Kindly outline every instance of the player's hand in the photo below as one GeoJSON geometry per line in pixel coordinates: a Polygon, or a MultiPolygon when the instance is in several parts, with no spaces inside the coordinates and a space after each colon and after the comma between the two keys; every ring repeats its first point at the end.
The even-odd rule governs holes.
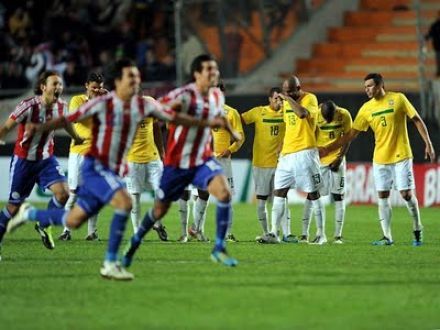
{"type": "Polygon", "coordinates": [[[104,88],[103,88],[101,88],[98,93],[99,96],[105,95],[106,94],[110,92],[106,89],[104,88]]]}
{"type": "Polygon", "coordinates": [[[425,148],[425,159],[430,161],[432,163],[434,162],[436,158],[435,151],[432,144],[430,142],[425,148]]]}
{"type": "Polygon", "coordinates": [[[226,150],[217,156],[217,158],[229,158],[231,155],[231,151],[228,149],[226,149],[226,150]]]}
{"type": "Polygon", "coordinates": [[[230,133],[231,135],[232,141],[235,142],[241,141],[242,137],[241,134],[234,130],[233,129],[230,133]]]}
{"type": "Polygon", "coordinates": [[[342,158],[338,158],[332,162],[329,166],[330,170],[334,172],[337,172],[339,169],[342,162],[342,158]]]}

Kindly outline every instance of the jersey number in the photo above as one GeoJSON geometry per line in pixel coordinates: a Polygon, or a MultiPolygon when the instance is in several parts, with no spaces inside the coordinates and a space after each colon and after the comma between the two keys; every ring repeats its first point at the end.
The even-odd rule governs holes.
{"type": "Polygon", "coordinates": [[[330,131],[329,134],[329,139],[334,139],[335,138],[335,134],[334,131],[330,131]]]}
{"type": "Polygon", "coordinates": [[[143,120],[140,122],[140,126],[141,128],[145,128],[146,126],[145,120],[143,120]]]}
{"type": "Polygon", "coordinates": [[[279,126],[271,126],[270,129],[270,134],[273,136],[277,136],[279,133],[279,126]]]}
{"type": "Polygon", "coordinates": [[[385,116],[381,116],[380,119],[381,124],[384,128],[385,127],[387,126],[387,122],[385,116]]]}

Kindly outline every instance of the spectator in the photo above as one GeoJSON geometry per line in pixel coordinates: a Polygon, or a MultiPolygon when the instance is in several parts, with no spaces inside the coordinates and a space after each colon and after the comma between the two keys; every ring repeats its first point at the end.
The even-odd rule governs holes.
{"type": "MultiPolygon", "coordinates": [[[[438,15],[436,21],[431,25],[429,30],[425,37],[426,42],[430,39],[432,40],[433,50],[434,48],[435,53],[437,69],[436,74],[437,77],[440,77],[440,12],[439,10],[438,15]]],[[[426,52],[426,46],[424,49],[425,49],[426,52]]]]}

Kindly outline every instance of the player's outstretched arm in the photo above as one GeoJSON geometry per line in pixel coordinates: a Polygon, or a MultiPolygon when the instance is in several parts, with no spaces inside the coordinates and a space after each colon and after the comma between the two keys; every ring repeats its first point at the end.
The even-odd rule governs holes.
{"type": "Polygon", "coordinates": [[[412,120],[416,127],[420,135],[425,143],[425,159],[429,160],[432,162],[434,162],[436,158],[435,151],[432,144],[429,134],[429,133],[425,124],[421,117],[417,114],[410,120],[412,120]]]}
{"type": "Polygon", "coordinates": [[[0,145],[2,145],[6,144],[5,139],[6,135],[17,125],[16,121],[10,118],[8,118],[4,124],[0,126],[0,145]]]}
{"type": "Polygon", "coordinates": [[[46,132],[63,128],[65,129],[69,122],[67,120],[64,116],[62,116],[55,119],[50,120],[42,124],[28,123],[25,128],[27,134],[30,136],[34,135],[37,132],[46,132]]]}

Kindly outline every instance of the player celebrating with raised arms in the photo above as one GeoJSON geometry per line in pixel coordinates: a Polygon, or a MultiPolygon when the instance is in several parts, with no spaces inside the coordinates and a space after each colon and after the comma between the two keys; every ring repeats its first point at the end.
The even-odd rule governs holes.
{"type": "Polygon", "coordinates": [[[376,245],[392,245],[391,221],[392,213],[389,197],[390,191],[393,187],[399,191],[413,220],[414,246],[422,246],[422,226],[417,199],[413,192],[415,188],[412,161],[413,156],[409,141],[407,130],[407,117],[411,119],[425,143],[425,158],[435,161],[435,152],[427,128],[416,110],[403,93],[398,93],[385,90],[383,77],[377,73],[370,73],[364,79],[365,92],[370,100],[363,104],[354,121],[352,129],[347,134],[328,146],[320,148],[320,156],[325,156],[356,138],[361,131],[366,131],[371,127],[375,138],[375,146],[373,160],[373,170],[375,186],[378,193],[378,201],[379,219],[383,233],[383,238],[372,243],[376,245]]]}
{"type": "MultiPolygon", "coordinates": [[[[132,263],[132,259],[143,238],[150,230],[156,221],[160,220],[168,211],[173,201],[178,200],[188,185],[192,184],[199,189],[206,190],[218,200],[216,213],[217,227],[215,245],[210,258],[216,262],[220,262],[227,266],[237,266],[237,261],[228,255],[225,248],[225,238],[228,226],[231,219],[231,193],[221,166],[212,156],[211,143],[212,136],[210,128],[186,128],[170,123],[166,152],[164,162],[164,172],[160,183],[159,192],[153,207],[145,216],[137,232],[131,239],[128,247],[122,260],[122,264],[127,267],[132,263]]],[[[224,115],[224,95],[218,87],[219,73],[217,63],[211,55],[205,54],[197,57],[193,60],[191,67],[191,74],[193,82],[172,91],[162,99],[163,102],[170,103],[177,101],[182,105],[180,112],[205,121],[216,119],[221,121],[234,140],[240,140],[240,135],[233,131],[224,115]]]]}
{"type": "MultiPolygon", "coordinates": [[[[37,135],[55,128],[64,127],[73,122],[79,122],[91,117],[94,123],[91,148],[85,159],[81,169],[82,183],[79,188],[77,204],[69,211],[59,210],[39,210],[26,204],[22,205],[18,213],[8,224],[8,231],[11,232],[21,225],[29,221],[39,221],[42,228],[51,225],[65,225],[69,228],[77,228],[90,217],[98,213],[107,203],[115,209],[111,225],[108,245],[103,266],[100,271],[101,277],[119,280],[130,280],[135,277],[117,263],[117,253],[125,230],[127,219],[132,207],[131,198],[126,190],[122,177],[127,172],[126,155],[132,143],[138,124],[146,117],[150,116],[184,125],[215,126],[223,122],[219,120],[198,119],[175,113],[169,108],[165,109],[161,104],[153,100],[145,99],[138,95],[140,87],[140,74],[138,69],[130,59],[119,59],[113,66],[108,78],[113,85],[114,91],[104,96],[97,98],[81,107],[77,111],[66,116],[62,116],[43,125],[32,125],[27,128],[27,133],[37,135]]],[[[170,107],[179,105],[174,103],[170,107]]]]}
{"type": "MultiPolygon", "coordinates": [[[[10,192],[7,206],[0,213],[0,244],[10,218],[15,215],[24,201],[30,194],[36,182],[42,188],[51,190],[53,195],[48,204],[48,209],[62,209],[68,198],[68,190],[65,177],[57,160],[53,155],[54,139],[54,131],[50,130],[30,136],[25,132],[25,126],[30,123],[41,124],[64,116],[67,111],[67,104],[60,97],[63,90],[63,84],[61,76],[56,71],[45,71],[40,75],[35,88],[36,95],[20,102],[14,111],[0,128],[0,140],[18,125],[19,130],[10,167],[10,192]]],[[[54,249],[54,243],[49,229],[45,230],[36,223],[35,228],[41,236],[44,245],[49,249],[54,249]]],[[[82,139],[75,132],[71,124],[67,124],[64,129],[72,136],[76,143],[82,143],[82,139]]]]}

